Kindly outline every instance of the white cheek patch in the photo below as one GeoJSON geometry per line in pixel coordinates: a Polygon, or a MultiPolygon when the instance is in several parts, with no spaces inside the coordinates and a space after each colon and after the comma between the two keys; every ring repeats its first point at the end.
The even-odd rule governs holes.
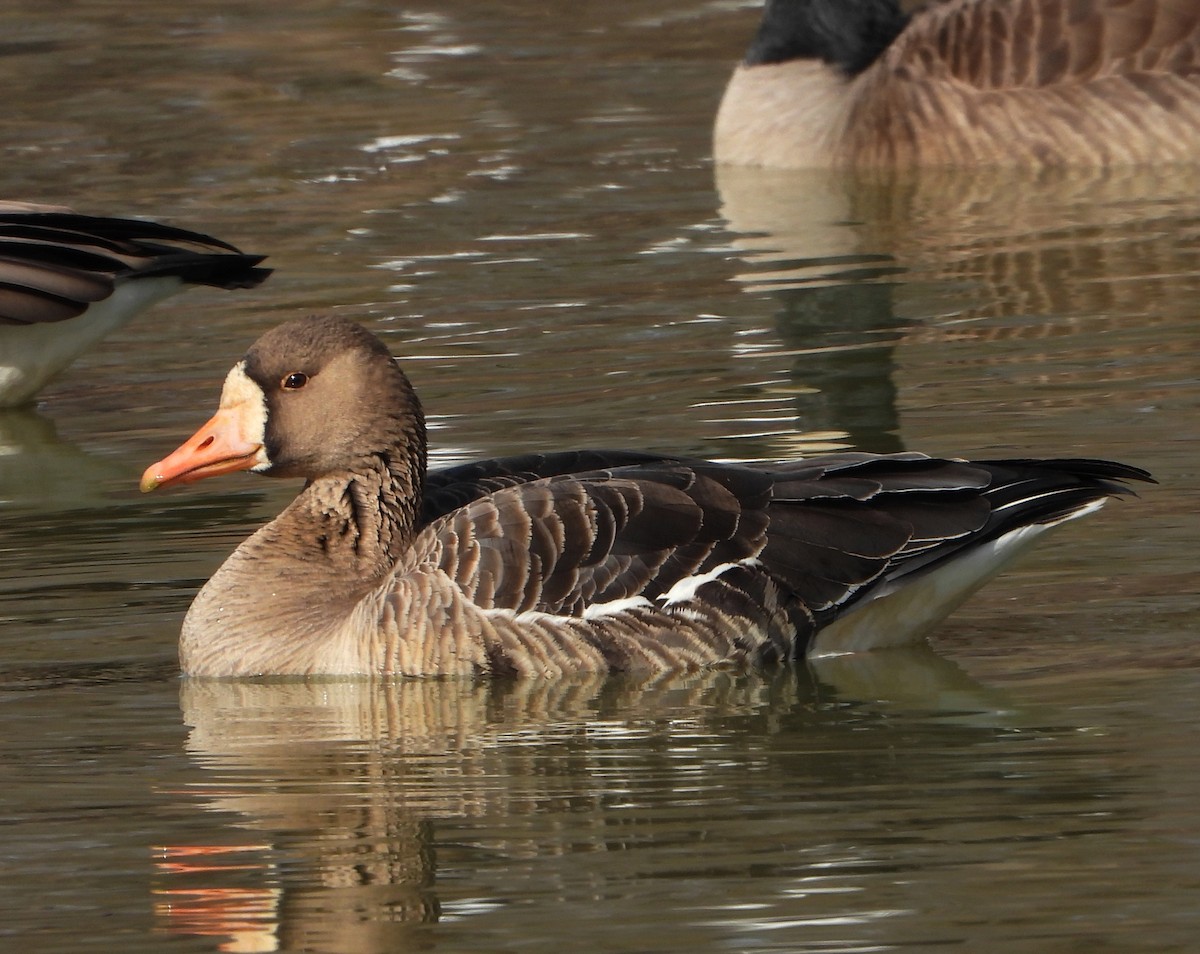
{"type": "Polygon", "coordinates": [[[253,471],[261,471],[270,467],[271,463],[265,447],[265,433],[268,413],[265,395],[260,386],[247,375],[244,359],[234,366],[227,375],[222,390],[219,408],[228,411],[236,417],[239,436],[245,443],[257,445],[259,449],[255,456],[255,462],[249,469],[253,471]]]}

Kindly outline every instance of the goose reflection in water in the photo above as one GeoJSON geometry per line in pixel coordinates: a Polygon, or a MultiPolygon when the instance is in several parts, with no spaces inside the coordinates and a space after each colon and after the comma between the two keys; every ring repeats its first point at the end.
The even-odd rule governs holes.
{"type": "Polygon", "coordinates": [[[27,507],[42,510],[61,510],[100,505],[104,502],[106,489],[117,482],[126,480],[126,472],[116,461],[100,455],[89,453],[75,443],[61,437],[53,420],[31,409],[0,409],[0,508],[27,507]]]}
{"type": "MultiPolygon", "coordinates": [[[[757,362],[786,364],[799,428],[866,451],[891,452],[941,438],[906,433],[904,400],[930,401],[947,378],[964,374],[987,383],[980,414],[1033,401],[1050,374],[1102,382],[1145,372],[1140,334],[1153,327],[1189,320],[1200,268],[1197,252],[1194,197],[1200,189],[1200,169],[1190,167],[1036,170],[914,170],[896,174],[814,170],[772,170],[717,166],[716,183],[734,251],[746,264],[734,279],[746,293],[762,298],[774,311],[771,324],[741,335],[742,346],[757,362]]],[[[1153,359],[1165,365],[1155,376],[1190,375],[1185,347],[1167,343],[1153,359]]],[[[1007,434],[1003,441],[1028,444],[1023,435],[1007,434]]]]}
{"type": "MultiPolygon", "coordinates": [[[[746,764],[761,762],[785,790],[804,791],[813,765],[787,765],[788,743],[778,747],[772,738],[805,737],[816,749],[849,746],[888,712],[940,712],[944,731],[961,743],[1017,728],[1037,719],[999,691],[978,684],[955,664],[925,648],[821,660],[766,676],[715,672],[650,680],[585,676],[552,681],[185,681],[180,692],[189,755],[201,774],[178,796],[202,809],[196,830],[210,838],[155,849],[154,897],[160,929],[176,935],[223,937],[222,951],[309,950],[366,954],[394,950],[422,924],[470,917],[504,905],[504,898],[463,897],[460,871],[498,856],[508,859],[513,878],[542,877],[535,869],[544,861],[551,879],[561,870],[556,861],[578,852],[620,852],[627,846],[613,827],[617,816],[645,818],[659,800],[677,804],[679,791],[690,790],[697,802],[724,798],[746,764]],[[563,813],[558,842],[522,843],[516,818],[563,813]]],[[[817,778],[817,785],[848,783],[872,754],[846,756],[843,779],[817,778]]],[[[824,839],[798,824],[793,849],[824,839]]]]}

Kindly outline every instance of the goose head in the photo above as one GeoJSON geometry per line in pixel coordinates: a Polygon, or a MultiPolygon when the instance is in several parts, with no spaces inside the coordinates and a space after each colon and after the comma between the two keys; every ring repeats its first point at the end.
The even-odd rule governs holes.
{"type": "Polygon", "coordinates": [[[243,470],[275,477],[300,477],[310,483],[326,477],[369,472],[382,460],[390,467],[398,455],[423,470],[425,427],[420,405],[409,382],[383,343],[360,326],[340,318],[319,316],[290,321],[264,334],[226,375],[217,413],[178,449],[146,470],[140,483],[143,492],[243,470]]]}

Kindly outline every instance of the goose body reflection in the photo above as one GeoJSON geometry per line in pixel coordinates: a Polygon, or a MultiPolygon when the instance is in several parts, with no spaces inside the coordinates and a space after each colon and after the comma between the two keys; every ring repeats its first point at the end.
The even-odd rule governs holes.
{"type": "Polygon", "coordinates": [[[39,390],[79,356],[148,307],[194,284],[230,289],[251,288],[265,280],[271,270],[259,266],[263,256],[245,254],[232,245],[211,236],[141,220],[81,215],[64,208],[15,202],[0,202],[0,407],[20,406],[32,400],[39,390]]]}
{"type": "Polygon", "coordinates": [[[1052,0],[952,0],[926,6],[907,17],[896,0],[768,0],[760,27],[745,58],[728,83],[715,123],[714,154],[719,163],[782,167],[895,167],[937,165],[1112,165],[1195,161],[1200,142],[1200,8],[1191,0],[1099,0],[1083,4],[1052,0]]]}
{"type": "MultiPolygon", "coordinates": [[[[817,804],[844,818],[847,799],[888,801],[874,779],[895,766],[896,727],[888,721],[903,713],[927,722],[936,737],[901,763],[921,788],[930,756],[960,763],[973,741],[991,754],[977,756],[981,770],[995,772],[995,738],[1034,730],[1046,714],[999,689],[981,685],[950,661],[928,650],[903,649],[748,674],[715,671],[650,678],[583,675],[554,680],[185,680],[179,688],[189,757],[200,771],[183,790],[187,805],[201,807],[188,842],[161,849],[155,892],[159,922],[171,935],[229,935],[238,950],[391,951],[406,949],[406,929],[436,921],[451,926],[489,897],[489,870],[508,878],[500,912],[544,899],[560,917],[563,895],[547,888],[562,865],[594,889],[600,876],[616,891],[646,870],[621,830],[631,815],[667,857],[661,863],[679,872],[670,844],[680,828],[707,827],[727,816],[738,835],[689,846],[688,862],[710,869],[716,859],[779,857],[782,883],[793,885],[795,857],[810,851],[829,865],[828,826],[804,818],[817,804]],[[762,828],[767,804],[780,812],[779,828],[762,828]],[[796,739],[804,739],[805,757],[795,757],[796,739]],[[812,796],[837,786],[839,798],[812,796]]],[[[496,950],[494,923],[482,948],[496,950]]],[[[647,948],[674,951],[673,938],[647,948]]]]}
{"type": "Polygon", "coordinates": [[[382,342],[357,324],[329,316],[288,322],[263,336],[228,374],[217,414],[172,455],[145,471],[143,490],[242,470],[307,480],[305,489],[281,515],[242,544],[202,589],[185,619],[179,650],[184,673],[201,676],[336,674],[471,675],[482,673],[558,676],[571,672],[672,671],[912,643],[1047,529],[1094,510],[1146,473],[1126,465],[1094,460],[964,462],[911,455],[846,454],[772,464],[735,465],[626,451],[579,451],[488,461],[426,476],[425,423],[416,393],[382,342]]]}

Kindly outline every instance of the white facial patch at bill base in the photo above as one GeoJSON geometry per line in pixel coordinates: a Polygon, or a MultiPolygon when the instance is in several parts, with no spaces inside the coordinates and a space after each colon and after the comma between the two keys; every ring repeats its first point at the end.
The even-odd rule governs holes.
{"type": "Polygon", "coordinates": [[[265,445],[265,434],[267,415],[266,397],[261,387],[246,374],[246,364],[244,360],[232,367],[224,381],[218,410],[229,412],[237,423],[238,436],[246,443],[260,447],[255,456],[255,463],[248,469],[256,473],[269,468],[271,464],[265,445]]]}

